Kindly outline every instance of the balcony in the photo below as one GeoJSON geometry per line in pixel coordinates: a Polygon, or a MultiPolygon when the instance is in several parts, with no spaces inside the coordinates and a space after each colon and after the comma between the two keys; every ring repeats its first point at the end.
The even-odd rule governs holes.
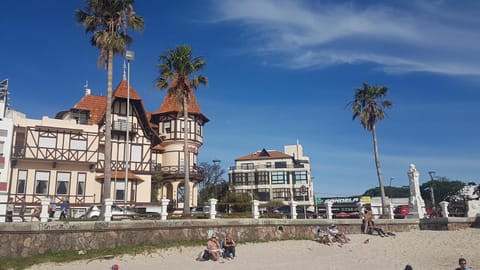
{"type": "MultiPolygon", "coordinates": [[[[112,132],[119,133],[126,133],[127,129],[127,122],[125,121],[113,121],[112,126],[112,132]]],[[[129,128],[129,136],[130,136],[134,135],[137,131],[137,128],[135,123],[130,123],[129,128]]]]}
{"type": "MultiPolygon", "coordinates": [[[[182,166],[160,166],[156,168],[155,167],[155,171],[161,173],[167,178],[171,177],[178,178],[182,178],[184,174],[184,167],[182,166]]],[[[191,166],[189,172],[190,178],[199,180],[203,180],[205,176],[204,168],[196,166],[191,166]]]]}

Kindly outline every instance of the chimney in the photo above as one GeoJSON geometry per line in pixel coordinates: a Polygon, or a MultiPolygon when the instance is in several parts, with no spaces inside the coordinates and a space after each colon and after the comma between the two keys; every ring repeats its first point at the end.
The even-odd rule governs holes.
{"type": "Polygon", "coordinates": [[[88,81],[87,79],[85,86],[84,84],[85,90],[85,94],[86,96],[91,94],[91,90],[88,86],[88,81]]]}

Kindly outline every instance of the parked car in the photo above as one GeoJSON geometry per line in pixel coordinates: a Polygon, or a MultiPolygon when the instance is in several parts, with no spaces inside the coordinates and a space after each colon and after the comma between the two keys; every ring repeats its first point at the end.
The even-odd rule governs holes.
{"type": "Polygon", "coordinates": [[[198,206],[191,209],[191,214],[194,215],[208,215],[210,212],[210,206],[198,206]]]}
{"type": "MultiPolygon", "coordinates": [[[[111,212],[112,210],[112,219],[133,219],[137,214],[136,212],[126,209],[116,205],[112,205],[111,212]]],[[[84,217],[90,219],[97,219],[100,215],[103,205],[92,205],[87,211],[84,217]]]]}
{"type": "Polygon", "coordinates": [[[332,213],[333,218],[341,218],[356,219],[360,218],[360,213],[358,211],[348,212],[343,211],[341,212],[332,213]]]}
{"type": "MultiPolygon", "coordinates": [[[[314,211],[313,211],[307,207],[306,208],[304,212],[304,206],[298,206],[296,207],[297,217],[299,219],[306,219],[304,218],[310,219],[318,217],[316,216],[314,211]]],[[[289,205],[283,205],[272,210],[272,214],[278,215],[282,218],[291,218],[291,206],[289,205]]]]}
{"type": "Polygon", "coordinates": [[[136,207],[132,210],[134,210],[138,216],[142,217],[153,218],[157,218],[161,216],[161,207],[155,206],[138,206],[140,207],[136,207]]]}
{"type": "Polygon", "coordinates": [[[404,219],[409,213],[409,206],[407,205],[398,205],[394,210],[394,218],[399,219],[404,219]]]}

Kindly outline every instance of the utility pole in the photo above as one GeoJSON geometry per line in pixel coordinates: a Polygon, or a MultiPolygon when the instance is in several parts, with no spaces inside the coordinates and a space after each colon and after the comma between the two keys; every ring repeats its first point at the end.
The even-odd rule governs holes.
{"type": "Polygon", "coordinates": [[[435,171],[429,171],[428,173],[430,176],[431,180],[431,184],[430,188],[432,204],[432,209],[434,212],[436,207],[435,204],[434,190],[433,186],[434,182],[434,177],[435,171]]]}

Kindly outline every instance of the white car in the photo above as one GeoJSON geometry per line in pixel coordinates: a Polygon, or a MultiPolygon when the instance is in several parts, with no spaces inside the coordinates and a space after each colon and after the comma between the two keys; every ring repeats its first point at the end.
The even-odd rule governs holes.
{"type": "MultiPolygon", "coordinates": [[[[112,219],[133,219],[137,213],[133,211],[126,209],[116,205],[112,205],[111,212],[112,210],[112,219]]],[[[100,215],[103,205],[92,205],[87,211],[85,215],[86,218],[91,219],[97,219],[100,215]]]]}

